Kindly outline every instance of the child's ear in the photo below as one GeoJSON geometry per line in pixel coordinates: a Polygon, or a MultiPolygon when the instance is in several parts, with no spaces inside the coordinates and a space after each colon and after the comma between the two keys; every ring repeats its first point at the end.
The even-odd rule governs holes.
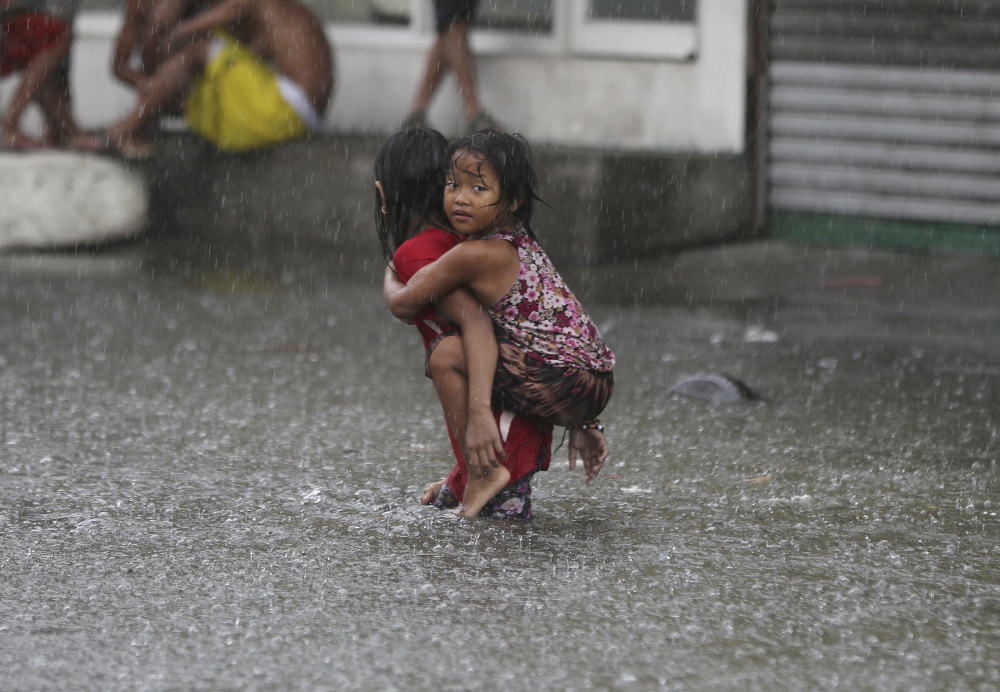
{"type": "Polygon", "coordinates": [[[383,185],[380,181],[376,181],[375,184],[376,187],[381,199],[381,210],[383,214],[387,214],[386,197],[383,185]]]}

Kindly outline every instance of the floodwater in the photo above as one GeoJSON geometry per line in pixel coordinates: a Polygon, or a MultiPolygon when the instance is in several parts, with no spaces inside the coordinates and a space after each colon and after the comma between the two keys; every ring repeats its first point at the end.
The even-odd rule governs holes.
{"type": "Polygon", "coordinates": [[[450,469],[449,449],[415,330],[391,320],[367,275],[346,273],[334,258],[294,253],[273,260],[183,262],[153,245],[76,258],[53,255],[14,258],[0,273],[0,689],[9,691],[224,690],[996,690],[1000,684],[1000,535],[998,529],[999,325],[975,338],[938,338],[934,320],[857,312],[850,303],[780,302],[767,309],[763,326],[780,336],[777,342],[743,340],[756,317],[723,307],[590,305],[619,359],[616,394],[604,419],[614,454],[601,478],[587,487],[558,450],[552,470],[536,477],[533,522],[463,521],[418,505],[418,490],[450,469]],[[677,376],[722,371],[746,380],[770,400],[764,405],[717,405],[671,398],[665,390],[677,376]]]}

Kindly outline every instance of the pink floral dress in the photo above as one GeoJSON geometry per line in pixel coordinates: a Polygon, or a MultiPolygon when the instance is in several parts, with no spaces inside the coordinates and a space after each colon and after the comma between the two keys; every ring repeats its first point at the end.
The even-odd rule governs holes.
{"type": "Polygon", "coordinates": [[[522,229],[497,231],[487,238],[507,240],[517,248],[520,261],[520,270],[517,278],[506,295],[494,305],[487,308],[495,324],[501,326],[510,334],[512,341],[540,357],[547,365],[585,369],[603,373],[612,371],[615,364],[615,356],[604,341],[597,328],[578,300],[566,285],[547,255],[537,242],[522,229]]]}
{"type": "Polygon", "coordinates": [[[537,418],[556,425],[574,427],[593,421],[605,408],[613,391],[615,358],[592,321],[536,241],[522,229],[498,231],[484,238],[505,240],[517,247],[520,263],[519,274],[506,295],[488,309],[494,324],[499,354],[492,401],[494,407],[537,418]]]}

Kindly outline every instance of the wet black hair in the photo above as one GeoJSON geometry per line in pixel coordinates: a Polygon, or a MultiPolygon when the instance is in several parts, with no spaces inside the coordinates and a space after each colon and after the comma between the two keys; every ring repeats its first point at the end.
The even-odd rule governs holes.
{"type": "Polygon", "coordinates": [[[536,195],[536,175],[532,164],[530,147],[524,137],[487,129],[477,131],[453,142],[448,149],[449,166],[454,166],[454,155],[460,151],[468,151],[481,162],[488,161],[495,169],[500,187],[499,207],[501,213],[509,212],[512,222],[523,227],[532,238],[535,238],[531,223],[535,201],[545,203],[536,195]]]}
{"type": "Polygon", "coordinates": [[[388,139],[376,157],[374,175],[376,181],[381,182],[385,195],[386,214],[382,213],[382,200],[376,188],[375,195],[376,228],[383,255],[388,263],[399,246],[408,239],[411,230],[432,218],[443,223],[446,217],[443,206],[444,176],[449,160],[447,139],[437,130],[414,128],[397,132],[388,139]]]}

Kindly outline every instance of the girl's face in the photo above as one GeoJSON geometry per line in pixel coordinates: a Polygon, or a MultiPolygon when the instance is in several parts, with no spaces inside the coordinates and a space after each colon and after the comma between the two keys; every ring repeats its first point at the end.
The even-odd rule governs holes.
{"type": "Polygon", "coordinates": [[[451,225],[458,233],[473,237],[484,235],[502,225],[508,215],[500,203],[501,189],[495,168],[490,162],[479,158],[467,151],[461,150],[454,155],[451,170],[447,173],[444,195],[444,207],[451,225]]]}

